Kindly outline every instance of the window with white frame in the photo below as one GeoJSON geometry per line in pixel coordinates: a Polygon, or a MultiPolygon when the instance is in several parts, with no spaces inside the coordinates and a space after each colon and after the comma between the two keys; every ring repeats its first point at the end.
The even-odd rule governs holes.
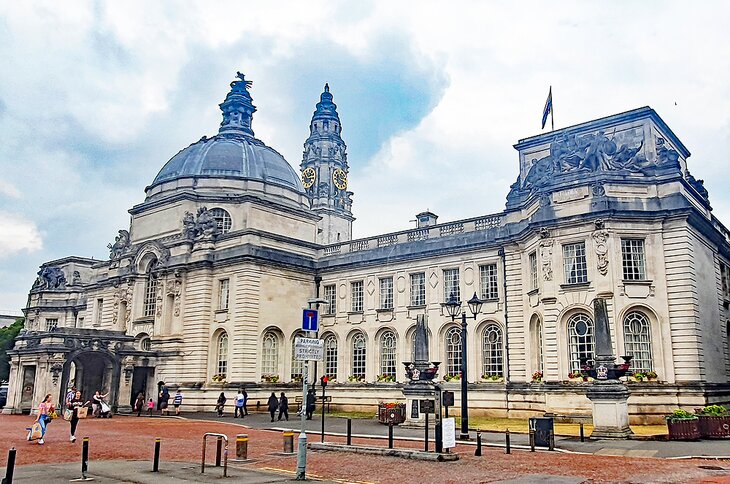
{"type": "Polygon", "coordinates": [[[352,376],[363,381],[366,373],[366,339],[364,333],[357,333],[352,339],[352,376]]]}
{"type": "Polygon", "coordinates": [[[45,330],[48,331],[55,331],[58,327],[58,319],[56,318],[46,318],[45,321],[45,330]]]}
{"type": "Polygon", "coordinates": [[[498,299],[499,295],[498,291],[498,287],[497,264],[488,264],[479,266],[480,274],[481,299],[486,300],[493,300],[498,299]]]}
{"type": "Polygon", "coordinates": [[[653,370],[652,362],[651,333],[650,321],[644,313],[637,311],[630,311],[624,319],[624,336],[625,354],[633,357],[631,361],[631,367],[637,371],[643,372],[653,370]]]}
{"type": "Polygon", "coordinates": [[[565,277],[566,284],[578,284],[588,282],[587,268],[585,246],[585,242],[576,243],[563,245],[563,254],[565,277]]]}
{"type": "Polygon", "coordinates": [[[330,379],[334,379],[337,377],[338,363],[338,348],[337,339],[334,334],[329,334],[325,339],[324,345],[325,353],[325,362],[324,374],[330,379]]]}
{"type": "Polygon", "coordinates": [[[99,327],[102,323],[104,302],[103,298],[99,298],[98,300],[97,298],[96,311],[96,317],[94,325],[99,327]]]}
{"type": "Polygon", "coordinates": [[[393,297],[393,277],[385,277],[379,279],[380,293],[380,309],[393,309],[394,304],[393,297]]]}
{"type": "Polygon", "coordinates": [[[154,271],[157,265],[157,260],[154,260],[148,267],[145,287],[143,307],[143,313],[144,317],[152,317],[155,315],[156,305],[156,297],[158,278],[157,280],[157,275],[154,271]]]}
{"type": "Polygon", "coordinates": [[[298,381],[303,378],[304,362],[295,358],[295,346],[296,338],[305,336],[303,332],[299,331],[294,334],[292,341],[291,354],[291,370],[290,377],[291,381],[298,381]]]}
{"type": "Polygon", "coordinates": [[[272,331],[267,331],[263,337],[262,343],[261,366],[261,372],[263,377],[278,376],[278,370],[279,364],[278,360],[279,356],[278,346],[279,340],[276,334],[272,331]]]}
{"type": "Polygon", "coordinates": [[[444,289],[444,302],[448,301],[452,296],[458,301],[460,301],[460,290],[459,269],[458,268],[454,269],[443,269],[444,289]]]}
{"type": "Polygon", "coordinates": [[[536,371],[544,372],[544,366],[543,333],[543,325],[541,320],[537,319],[535,323],[534,329],[535,333],[534,335],[535,341],[536,356],[535,360],[536,364],[536,371]]]}
{"type": "Polygon", "coordinates": [[[219,230],[223,233],[226,233],[230,231],[232,224],[232,220],[230,214],[225,210],[221,208],[215,208],[210,210],[210,214],[215,221],[219,230]]]}
{"type": "Polygon", "coordinates": [[[482,363],[483,361],[482,373],[483,377],[504,377],[503,360],[503,347],[502,342],[503,340],[501,327],[494,323],[490,323],[484,329],[482,341],[482,363]]]}
{"type": "Polygon", "coordinates": [[[538,289],[538,274],[537,255],[536,251],[529,254],[529,263],[531,290],[538,289]]]}
{"type": "Polygon", "coordinates": [[[595,344],[594,339],[594,324],[592,320],[588,315],[581,313],[577,313],[570,317],[568,321],[569,357],[570,355],[570,371],[577,371],[581,370],[581,360],[583,359],[589,363],[593,361],[595,344]]]}
{"type": "Polygon", "coordinates": [[[389,330],[382,333],[380,337],[380,375],[396,377],[396,349],[397,341],[395,333],[389,330]]]}
{"type": "Polygon", "coordinates": [[[355,281],[351,283],[351,312],[363,312],[363,299],[364,295],[363,290],[364,290],[363,281],[355,281]]]}
{"type": "Polygon", "coordinates": [[[218,310],[228,310],[229,306],[229,292],[230,280],[228,278],[219,280],[219,301],[218,310]]]}
{"type": "Polygon", "coordinates": [[[626,280],[646,280],[644,239],[621,239],[623,278],[626,280]]]}
{"type": "Polygon", "coordinates": [[[410,306],[422,306],[426,304],[425,291],[426,293],[425,273],[422,272],[410,274],[410,306]]]}
{"type": "Polygon", "coordinates": [[[461,355],[462,351],[461,338],[461,329],[457,326],[452,326],[446,331],[445,338],[446,360],[446,374],[452,376],[460,375],[461,370],[461,355]]]}
{"type": "Polygon", "coordinates": [[[330,285],[325,285],[323,289],[323,297],[327,302],[327,303],[324,309],[324,314],[329,315],[334,315],[336,312],[336,287],[335,283],[330,285]]]}
{"type": "Polygon", "coordinates": [[[228,334],[224,331],[219,334],[217,341],[216,362],[216,374],[219,378],[223,379],[227,378],[228,362],[228,334]]]}

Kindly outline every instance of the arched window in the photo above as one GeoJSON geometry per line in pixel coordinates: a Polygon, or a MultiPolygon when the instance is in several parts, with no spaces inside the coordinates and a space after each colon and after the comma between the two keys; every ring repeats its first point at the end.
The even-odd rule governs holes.
{"type": "Polygon", "coordinates": [[[268,331],[263,335],[261,361],[261,369],[262,377],[278,376],[278,369],[279,365],[278,356],[278,343],[279,341],[277,335],[272,331],[268,331]]]}
{"type": "Polygon", "coordinates": [[[145,335],[140,338],[139,343],[140,349],[143,351],[150,351],[151,349],[151,340],[149,336],[145,335]]]}
{"type": "Polygon", "coordinates": [[[157,258],[148,265],[144,296],[143,313],[145,317],[152,317],[155,315],[156,305],[157,279],[157,275],[154,271],[157,266],[157,258]]]}
{"type": "Polygon", "coordinates": [[[638,371],[651,371],[652,367],[651,334],[650,323],[646,315],[638,311],[630,311],[624,319],[624,332],[625,354],[633,356],[631,363],[631,367],[638,371]]]}
{"type": "Polygon", "coordinates": [[[217,224],[218,228],[222,233],[226,233],[230,231],[232,224],[231,216],[227,211],[221,208],[215,208],[210,210],[210,214],[217,224]]]}
{"type": "Polygon", "coordinates": [[[581,369],[581,359],[584,358],[591,363],[594,358],[594,327],[593,322],[590,317],[582,313],[578,313],[570,317],[568,324],[569,350],[570,354],[570,371],[577,371],[581,369]]]}
{"type": "Polygon", "coordinates": [[[296,338],[304,336],[303,332],[299,331],[294,334],[294,337],[292,338],[291,357],[291,372],[290,377],[291,381],[300,381],[303,377],[304,361],[295,359],[295,344],[296,338]]]}
{"type": "Polygon", "coordinates": [[[335,335],[331,334],[325,338],[325,364],[324,373],[328,378],[333,379],[337,377],[338,357],[338,352],[337,339],[335,335]]]}
{"type": "Polygon", "coordinates": [[[461,330],[458,326],[453,326],[447,330],[445,337],[446,359],[446,374],[451,376],[460,374],[461,370],[461,355],[462,351],[461,342],[461,330]]]}
{"type": "Polygon", "coordinates": [[[534,329],[535,349],[535,355],[536,371],[543,372],[544,370],[544,366],[543,333],[543,325],[541,320],[537,319],[535,323],[534,329]]]}
{"type": "Polygon", "coordinates": [[[352,340],[352,376],[361,380],[365,378],[366,366],[366,341],[364,333],[357,333],[352,340]]]}
{"type": "Polygon", "coordinates": [[[397,341],[395,333],[389,330],[382,333],[380,340],[380,375],[396,377],[396,345],[397,341]]]}
{"type": "Polygon", "coordinates": [[[223,330],[218,337],[217,344],[216,371],[219,378],[224,379],[227,377],[228,365],[228,337],[227,333],[223,330]]]}
{"type": "Polygon", "coordinates": [[[482,345],[483,377],[504,377],[503,364],[503,357],[502,332],[500,327],[496,324],[491,323],[486,326],[483,334],[482,345]]]}

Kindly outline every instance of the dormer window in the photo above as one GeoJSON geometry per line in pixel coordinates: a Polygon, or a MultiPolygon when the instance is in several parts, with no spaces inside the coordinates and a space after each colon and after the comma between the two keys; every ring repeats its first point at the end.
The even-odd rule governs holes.
{"type": "Polygon", "coordinates": [[[232,220],[230,214],[225,210],[221,208],[215,208],[210,210],[210,214],[216,222],[219,230],[224,234],[230,231],[232,224],[232,220]]]}

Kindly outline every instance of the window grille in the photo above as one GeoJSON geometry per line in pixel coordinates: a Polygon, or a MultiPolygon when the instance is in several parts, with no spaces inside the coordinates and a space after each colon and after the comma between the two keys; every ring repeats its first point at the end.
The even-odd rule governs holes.
{"type": "Polygon", "coordinates": [[[502,332],[500,327],[496,324],[488,324],[485,329],[483,335],[482,355],[483,365],[483,375],[503,377],[503,357],[502,332]]]}
{"type": "Polygon", "coordinates": [[[364,334],[358,333],[352,338],[352,376],[353,376],[359,379],[364,379],[366,370],[366,340],[364,334]]]}
{"type": "Polygon", "coordinates": [[[498,299],[499,295],[498,290],[497,264],[480,265],[481,296],[482,300],[491,300],[498,299]]]}
{"type": "Polygon", "coordinates": [[[363,281],[356,281],[351,283],[351,292],[352,312],[363,312],[363,281]]]}
{"type": "Polygon", "coordinates": [[[395,333],[392,331],[385,331],[380,338],[380,375],[396,376],[396,347],[397,341],[395,333]]]}
{"type": "Polygon", "coordinates": [[[459,269],[443,269],[444,287],[444,302],[448,301],[452,296],[458,301],[460,300],[460,290],[459,273],[459,269]]]}
{"type": "Polygon", "coordinates": [[[566,284],[576,284],[588,282],[585,246],[584,242],[579,243],[563,245],[563,254],[565,274],[565,280],[566,284]]]}
{"type": "Polygon", "coordinates": [[[380,291],[380,309],[393,309],[393,277],[387,277],[379,279],[380,291]]]}
{"type": "Polygon", "coordinates": [[[426,287],[425,280],[425,273],[420,272],[418,273],[410,274],[410,297],[411,301],[410,302],[412,306],[421,306],[426,304],[425,296],[426,287]]]}
{"type": "Polygon", "coordinates": [[[594,358],[594,328],[593,321],[585,314],[579,313],[570,317],[568,324],[569,350],[570,352],[570,371],[577,371],[581,369],[581,358],[585,358],[587,362],[592,362],[594,358]]]}
{"type": "Polygon", "coordinates": [[[626,280],[646,280],[644,241],[643,239],[621,239],[623,278],[626,280]]]}
{"type": "Polygon", "coordinates": [[[461,339],[461,329],[457,326],[453,326],[448,329],[445,336],[446,358],[446,375],[459,375],[461,371],[461,356],[462,352],[461,339]]]}
{"type": "Polygon", "coordinates": [[[636,311],[632,311],[625,316],[624,323],[624,332],[625,354],[633,356],[631,363],[631,367],[637,371],[652,371],[651,330],[649,319],[643,313],[636,311]]]}
{"type": "Polygon", "coordinates": [[[58,327],[58,319],[56,318],[47,318],[45,321],[46,331],[53,331],[57,329],[58,327]]]}

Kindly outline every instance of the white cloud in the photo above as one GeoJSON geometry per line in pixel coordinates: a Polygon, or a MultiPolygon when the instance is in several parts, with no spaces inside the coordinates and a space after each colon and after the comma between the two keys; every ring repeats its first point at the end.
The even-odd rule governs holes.
{"type": "Polygon", "coordinates": [[[13,185],[6,181],[0,179],[0,195],[4,195],[11,198],[20,198],[21,194],[20,190],[13,185]]]}
{"type": "Polygon", "coordinates": [[[26,220],[19,216],[4,212],[0,212],[0,258],[7,258],[22,251],[33,252],[41,250],[43,246],[43,241],[40,233],[37,227],[32,221],[26,220]]]}

